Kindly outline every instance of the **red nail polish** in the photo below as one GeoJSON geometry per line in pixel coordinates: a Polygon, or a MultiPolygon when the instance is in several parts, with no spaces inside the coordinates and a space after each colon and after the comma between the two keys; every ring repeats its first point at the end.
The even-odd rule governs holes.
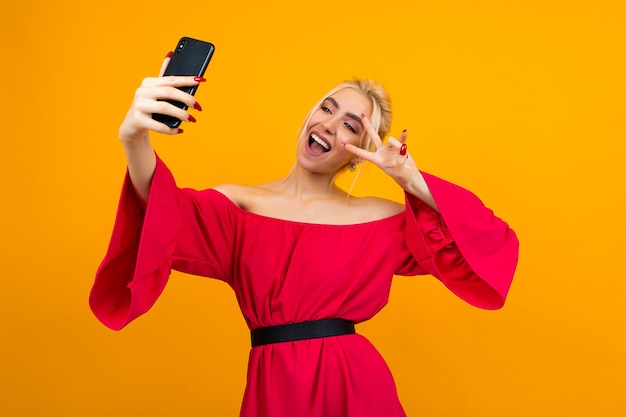
{"type": "Polygon", "coordinates": [[[188,116],[188,121],[191,122],[195,123],[196,121],[196,120],[190,113],[188,116]]]}
{"type": "Polygon", "coordinates": [[[166,56],[166,58],[171,58],[173,55],[173,51],[169,51],[166,56]]]}
{"type": "Polygon", "coordinates": [[[400,150],[400,155],[406,155],[407,151],[407,146],[406,144],[402,144],[400,150]]]}
{"type": "Polygon", "coordinates": [[[403,133],[406,134],[407,130],[405,129],[404,128],[403,133]]]}
{"type": "Polygon", "coordinates": [[[185,131],[183,129],[179,128],[177,132],[179,134],[183,133],[185,131]]]}
{"type": "Polygon", "coordinates": [[[366,117],[365,116],[362,112],[361,114],[361,117],[362,119],[366,117]]]}
{"type": "Polygon", "coordinates": [[[195,101],[193,106],[195,110],[202,111],[202,108],[200,104],[196,101],[195,101]]]}
{"type": "Polygon", "coordinates": [[[194,81],[199,82],[204,82],[207,80],[203,77],[196,76],[195,78],[194,76],[194,81]]]}

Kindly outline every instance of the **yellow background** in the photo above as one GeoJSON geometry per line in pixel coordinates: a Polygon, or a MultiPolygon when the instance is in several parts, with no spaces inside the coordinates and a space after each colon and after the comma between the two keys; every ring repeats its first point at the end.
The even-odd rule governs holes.
{"type": "MultiPolygon", "coordinates": [[[[141,78],[156,74],[163,58],[182,35],[215,42],[216,53],[197,96],[204,109],[181,137],[154,137],[154,145],[184,186],[201,188],[224,182],[260,183],[285,174],[292,164],[296,130],[312,104],[335,83],[354,76],[374,78],[385,84],[395,101],[394,135],[408,128],[410,149],[421,168],[473,190],[518,232],[521,243],[520,265],[506,307],[498,312],[480,311],[461,302],[430,277],[396,278],[388,307],[371,322],[359,326],[385,356],[396,378],[399,394],[409,416],[626,416],[626,368],[624,239],[625,127],[625,17],[623,1],[435,1],[411,0],[311,2],[178,2],[166,1],[50,2],[26,0],[4,2],[1,7],[2,183],[0,314],[0,416],[236,416],[244,387],[249,338],[231,290],[219,282],[175,273],[154,309],[121,332],[112,332],[95,321],[86,301],[97,267],[107,247],[125,167],[117,130],[141,78]]],[[[357,192],[401,199],[397,188],[372,167],[360,178],[357,192]]]]}

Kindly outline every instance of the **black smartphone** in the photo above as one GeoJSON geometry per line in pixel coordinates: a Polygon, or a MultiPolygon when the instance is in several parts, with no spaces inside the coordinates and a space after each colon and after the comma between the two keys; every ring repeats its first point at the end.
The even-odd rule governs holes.
{"type": "MultiPolygon", "coordinates": [[[[174,51],[170,61],[164,73],[164,76],[174,75],[187,76],[203,76],[213,55],[215,48],[212,43],[186,37],[182,37],[179,41],[174,51]]],[[[181,124],[181,120],[173,117],[161,114],[153,114],[153,119],[163,123],[172,128],[176,128],[181,124]]],[[[179,87],[179,89],[194,96],[199,85],[187,87],[179,87]]],[[[182,109],[186,110],[187,106],[181,102],[170,100],[166,100],[170,103],[182,109]]]]}

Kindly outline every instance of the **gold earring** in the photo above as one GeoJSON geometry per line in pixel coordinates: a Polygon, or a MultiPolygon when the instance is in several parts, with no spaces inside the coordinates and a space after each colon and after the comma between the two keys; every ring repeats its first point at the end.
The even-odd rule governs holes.
{"type": "Polygon", "coordinates": [[[356,169],[356,165],[354,163],[350,163],[349,167],[349,171],[352,172],[354,172],[356,169]]]}

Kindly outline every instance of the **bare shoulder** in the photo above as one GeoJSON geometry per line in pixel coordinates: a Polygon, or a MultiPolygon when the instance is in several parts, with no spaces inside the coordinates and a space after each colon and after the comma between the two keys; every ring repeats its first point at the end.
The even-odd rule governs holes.
{"type": "Polygon", "coordinates": [[[236,202],[238,196],[244,193],[246,191],[242,189],[244,186],[237,184],[221,184],[212,188],[219,192],[227,197],[234,202],[236,202]]]}
{"type": "Polygon", "coordinates": [[[263,191],[260,187],[256,186],[236,184],[223,184],[213,187],[214,189],[222,194],[232,201],[233,203],[241,208],[246,208],[250,199],[259,196],[259,193],[263,191]]]}
{"type": "Polygon", "coordinates": [[[396,215],[405,211],[405,206],[397,202],[377,197],[362,197],[360,198],[350,198],[349,204],[361,212],[364,220],[376,220],[396,215]]]}

